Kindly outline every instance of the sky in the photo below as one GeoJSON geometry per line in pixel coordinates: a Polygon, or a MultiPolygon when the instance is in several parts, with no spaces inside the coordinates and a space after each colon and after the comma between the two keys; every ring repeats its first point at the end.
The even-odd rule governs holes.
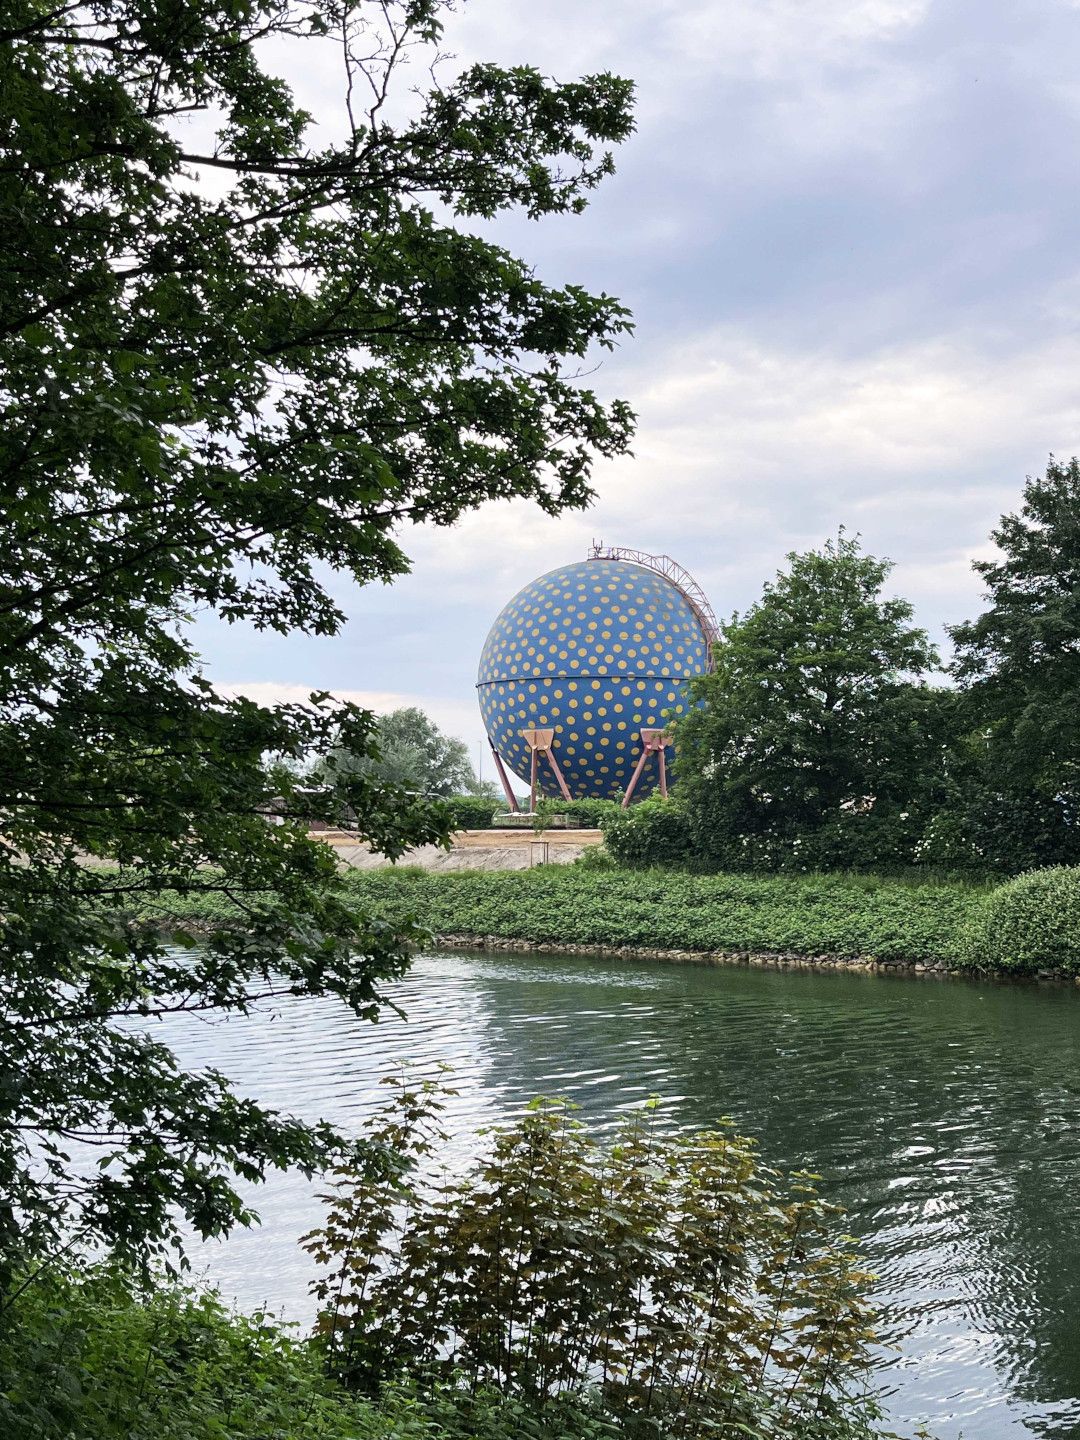
{"type": "MultiPolygon", "coordinates": [[[[484,739],[473,692],[480,649],[496,613],[528,579],[586,555],[591,539],[671,555],[695,575],[721,617],[750,606],[790,551],[819,545],[843,526],[896,564],[890,588],[913,601],[918,621],[940,639],[946,625],[978,612],[981,589],[970,562],[991,552],[988,534],[1002,512],[1017,508],[1024,477],[1080,446],[1080,0],[466,0],[449,24],[445,44],[460,59],[532,64],[562,80],[610,69],[638,84],[637,129],[585,215],[532,222],[509,216],[488,231],[533,263],[543,280],[613,292],[635,312],[636,331],[589,381],[604,397],[625,397],[640,417],[632,455],[596,465],[592,509],[551,519],[524,503],[491,503],[450,530],[409,530],[402,538],[413,572],[389,587],[330,582],[350,621],[337,638],[273,637],[204,620],[196,633],[209,673],[222,688],[271,702],[325,689],[381,710],[416,703],[479,757],[484,739]]],[[[288,74],[299,99],[330,127],[327,77],[317,62],[288,74]]]]}

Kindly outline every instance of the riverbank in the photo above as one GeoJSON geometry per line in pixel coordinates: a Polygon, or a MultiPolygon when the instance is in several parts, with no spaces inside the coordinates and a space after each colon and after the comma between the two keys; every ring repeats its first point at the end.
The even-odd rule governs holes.
{"type": "Polygon", "coordinates": [[[861,876],[695,876],[678,873],[543,867],[525,872],[433,874],[404,870],[349,875],[349,883],[376,917],[393,924],[412,914],[447,945],[632,955],[644,958],[692,963],[943,972],[957,965],[956,938],[974,918],[987,891],[962,884],[913,884],[861,876]]]}
{"type": "MultiPolygon", "coordinates": [[[[1080,982],[1080,905],[1074,872],[1037,872],[1000,886],[855,875],[696,875],[660,870],[642,872],[603,867],[543,864],[526,870],[431,872],[408,866],[372,871],[345,870],[343,881],[374,919],[392,926],[418,922],[447,947],[624,956],[675,963],[805,969],[905,972],[920,975],[1008,976],[1080,982]],[[1026,893],[1049,887],[1045,896],[1026,893]]],[[[241,916],[231,903],[214,893],[161,897],[152,908],[157,923],[170,916],[192,931],[241,916]]]]}
{"type": "Polygon", "coordinates": [[[881,960],[870,956],[843,957],[827,955],[806,956],[795,952],[717,950],[705,951],[634,945],[585,944],[509,939],[495,935],[436,933],[433,940],[440,948],[451,950],[575,955],[705,966],[740,966],[759,969],[902,973],[930,976],[970,978],[970,973],[940,961],[881,960]]]}

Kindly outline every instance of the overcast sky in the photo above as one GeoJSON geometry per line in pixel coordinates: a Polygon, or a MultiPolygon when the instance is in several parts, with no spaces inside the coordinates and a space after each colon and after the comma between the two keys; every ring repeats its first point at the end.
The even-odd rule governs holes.
{"type": "MultiPolygon", "coordinates": [[[[617,294],[635,313],[637,332],[591,381],[603,394],[624,396],[640,415],[634,457],[598,466],[594,508],[553,521],[524,505],[490,505],[451,531],[412,532],[404,538],[414,572],[389,589],[334,582],[351,622],[334,640],[263,638],[245,627],[201,624],[198,638],[213,679],[260,699],[292,698],[325,688],[380,708],[417,703],[477,751],[483,736],[474,698],[477,659],[491,619],[522,583],[549,568],[585,557],[590,538],[671,554],[698,578],[721,616],[749,605],[789,550],[818,544],[844,525],[896,562],[894,584],[933,633],[977,609],[980,589],[969,568],[1001,511],[1015,507],[1024,475],[1080,448],[1080,0],[470,0],[450,25],[446,43],[462,58],[532,63],[561,79],[609,68],[638,83],[637,133],[618,153],[618,170],[582,217],[500,225],[498,235],[554,283],[576,282],[617,294]]],[[[301,100],[318,114],[326,80],[315,71],[293,75],[301,100]]]]}

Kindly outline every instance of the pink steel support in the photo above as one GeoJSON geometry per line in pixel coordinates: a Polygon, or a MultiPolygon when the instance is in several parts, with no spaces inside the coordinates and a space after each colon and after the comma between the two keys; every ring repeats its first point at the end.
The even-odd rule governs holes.
{"type": "Polygon", "coordinates": [[[643,749],[622,800],[621,808],[628,808],[639,779],[648,757],[649,750],[643,749]]]}
{"type": "Polygon", "coordinates": [[[555,776],[563,798],[569,802],[571,797],[563,775],[553,754],[554,740],[554,728],[545,728],[531,727],[520,732],[531,752],[530,775],[530,813],[535,813],[539,763],[540,756],[546,758],[555,776]]]}
{"type": "Polygon", "coordinates": [[[488,737],[498,774],[511,812],[520,813],[518,802],[515,794],[511,786],[501,757],[493,742],[488,737]]]}
{"type": "Polygon", "coordinates": [[[659,787],[662,798],[667,798],[666,765],[664,752],[669,738],[663,730],[642,729],[640,733],[642,751],[623,798],[622,809],[628,808],[644,768],[650,755],[655,753],[658,757],[659,767],[659,787]]]}
{"type": "Polygon", "coordinates": [[[572,798],[563,775],[554,755],[554,751],[553,746],[546,751],[547,759],[554,773],[564,799],[569,803],[572,798]]]}

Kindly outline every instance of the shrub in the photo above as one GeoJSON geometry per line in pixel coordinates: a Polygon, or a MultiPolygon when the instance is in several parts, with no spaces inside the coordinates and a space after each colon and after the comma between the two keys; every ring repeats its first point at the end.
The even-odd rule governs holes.
{"type": "Polygon", "coordinates": [[[472,1394],[454,1385],[417,1387],[410,1382],[386,1388],[376,1403],[347,1390],[326,1371],[324,1349],[264,1315],[245,1316],[228,1311],[212,1293],[173,1285],[146,1288],[122,1271],[102,1265],[76,1275],[44,1270],[26,1287],[7,1296],[0,1328],[0,1434],[7,1440],[297,1440],[571,1440],[613,1440],[619,1432],[594,1403],[573,1396],[539,1416],[490,1388],[472,1394]]]}
{"type": "Polygon", "coordinates": [[[171,1286],[143,1293],[125,1273],[104,1267],[71,1277],[45,1272],[9,1299],[0,1344],[0,1432],[7,1440],[76,1435],[81,1440],[184,1440],[197,1435],[220,1435],[230,1440],[287,1435],[292,1440],[344,1440],[390,1434],[370,1406],[359,1404],[326,1376],[316,1350],[264,1316],[231,1315],[212,1294],[171,1286]]]}
{"type": "Polygon", "coordinates": [[[947,805],[929,820],[915,852],[918,861],[957,870],[1012,877],[1027,870],[1080,863],[1080,815],[1064,795],[1049,797],[1034,790],[1006,790],[999,785],[970,781],[953,795],[947,805]]]}
{"type": "Polygon", "coordinates": [[[615,868],[615,861],[602,843],[584,847],[581,854],[571,863],[578,869],[593,871],[601,870],[610,871],[615,868]]]}
{"type": "Polygon", "coordinates": [[[958,938],[955,958],[960,964],[974,968],[1028,974],[1049,968],[1080,976],[1080,867],[1055,867],[1026,873],[988,893],[958,938]]]}
{"type": "Polygon", "coordinates": [[[645,869],[657,866],[687,867],[692,863],[693,854],[689,824],[685,812],[675,801],[652,797],[624,811],[618,810],[606,820],[603,826],[605,844],[617,864],[636,869],[645,869]]]}
{"type": "MultiPolygon", "coordinates": [[[[465,1176],[397,1183],[342,1172],[336,1182],[325,1227],[308,1238],[308,1247],[329,1272],[315,1287],[323,1306],[319,1326],[333,1373],[372,1396],[405,1376],[500,1393],[536,1411],[592,1391],[626,1436],[722,1440],[768,1433],[772,1440],[866,1434],[874,1408],[849,1396],[868,1363],[872,1331],[864,1291],[870,1278],[836,1235],[836,1208],[821,1201],[805,1173],[786,1180],[757,1159],[754,1144],[728,1128],[666,1136],[658,1132],[654,1106],[634,1113],[611,1145],[598,1143],[560,1102],[535,1101],[517,1123],[495,1131],[484,1153],[465,1176]]],[[[442,1145],[440,1090],[430,1081],[414,1087],[403,1079],[375,1137],[421,1161],[442,1145]]]]}
{"type": "MultiPolygon", "coordinates": [[[[538,943],[581,943],[608,947],[637,946],[711,952],[788,952],[813,956],[871,956],[902,961],[948,961],[954,954],[956,936],[980,903],[984,891],[969,883],[860,875],[698,875],[675,871],[638,872],[588,864],[540,867],[522,872],[428,872],[414,866],[350,872],[345,883],[358,894],[373,923],[400,927],[411,919],[435,934],[490,935],[538,943]]],[[[207,905],[224,903],[216,896],[174,894],[141,915],[158,923],[197,925],[207,905]]]]}
{"type": "Polygon", "coordinates": [[[846,957],[867,956],[904,961],[948,961],[956,935],[980,901],[981,892],[963,884],[918,884],[869,876],[701,876],[671,871],[637,872],[546,866],[519,872],[428,872],[416,880],[398,883],[393,871],[352,873],[348,881],[362,891],[374,918],[398,925],[411,917],[435,933],[517,938],[537,943],[582,943],[608,947],[637,946],[710,952],[778,952],[846,957]]]}
{"type": "Polygon", "coordinates": [[[450,796],[445,802],[452,814],[454,827],[458,829],[486,829],[491,827],[494,815],[504,808],[503,801],[487,796],[463,795],[450,796]]]}

